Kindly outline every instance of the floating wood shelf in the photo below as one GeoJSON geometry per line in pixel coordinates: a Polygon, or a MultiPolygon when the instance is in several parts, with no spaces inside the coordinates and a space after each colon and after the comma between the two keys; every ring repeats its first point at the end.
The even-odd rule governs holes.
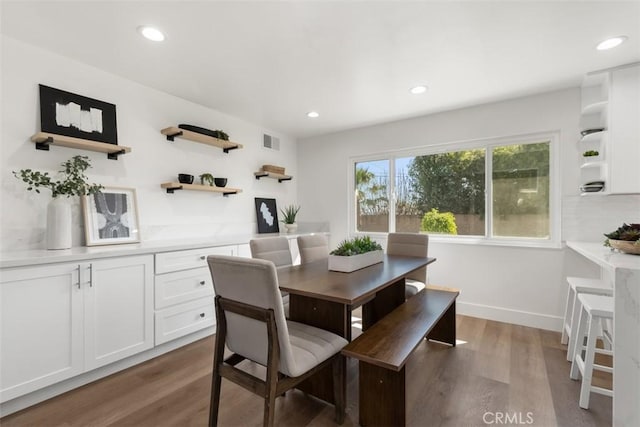
{"type": "Polygon", "coordinates": [[[279,183],[280,182],[292,180],[293,177],[288,175],[273,173],[274,172],[261,171],[257,171],[259,172],[254,172],[256,179],[265,178],[277,179],[279,183]]]}
{"type": "Polygon", "coordinates": [[[49,151],[49,145],[55,145],[97,152],[106,153],[109,159],[117,160],[119,155],[122,155],[131,152],[131,148],[124,146],[105,143],[78,138],[49,133],[43,132],[39,132],[31,137],[31,141],[35,143],[36,149],[49,151]]]}
{"type": "Polygon", "coordinates": [[[243,148],[242,144],[224,140],[176,127],[169,127],[161,130],[161,133],[166,136],[168,141],[174,141],[175,136],[192,141],[220,148],[227,154],[230,150],[243,148]]]}
{"type": "Polygon", "coordinates": [[[166,189],[167,193],[173,194],[175,190],[184,190],[201,191],[221,193],[225,196],[231,194],[235,194],[240,193],[243,191],[240,189],[225,187],[219,187],[206,185],[192,184],[187,184],[176,182],[167,182],[160,184],[162,188],[166,189]]]}

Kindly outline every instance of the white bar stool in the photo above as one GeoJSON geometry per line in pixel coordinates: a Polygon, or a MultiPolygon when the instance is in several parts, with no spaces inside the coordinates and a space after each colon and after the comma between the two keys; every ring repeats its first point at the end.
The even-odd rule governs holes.
{"type": "Polygon", "coordinates": [[[565,310],[563,328],[561,339],[561,344],[568,344],[567,353],[567,360],[572,362],[575,349],[575,333],[572,332],[577,328],[578,318],[580,314],[580,305],[577,296],[582,293],[591,294],[613,296],[613,288],[601,280],[573,277],[567,277],[568,286],[567,299],[565,310]]]}
{"type": "MultiPolygon", "coordinates": [[[[570,378],[576,380],[582,375],[582,382],[579,403],[580,408],[588,409],[590,393],[593,392],[613,397],[613,391],[592,385],[592,375],[594,369],[606,372],[613,373],[613,368],[605,366],[594,364],[595,353],[613,355],[613,351],[596,348],[597,335],[599,330],[598,323],[605,324],[607,320],[613,320],[614,297],[601,295],[585,294],[579,294],[578,299],[582,307],[577,330],[575,331],[576,343],[570,374],[570,378]],[[585,335],[587,339],[586,348],[582,345],[585,335]],[[583,359],[583,349],[585,350],[583,359]]],[[[613,346],[613,336],[603,325],[603,339],[613,346]]]]}

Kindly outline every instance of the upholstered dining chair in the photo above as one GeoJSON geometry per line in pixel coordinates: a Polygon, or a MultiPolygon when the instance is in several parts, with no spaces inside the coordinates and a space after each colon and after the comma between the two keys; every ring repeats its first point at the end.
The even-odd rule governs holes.
{"type": "MultiPolygon", "coordinates": [[[[255,239],[250,240],[250,247],[252,258],[265,260],[273,262],[276,268],[291,266],[293,263],[291,253],[289,246],[288,239],[284,237],[269,237],[265,238],[255,239]]],[[[285,316],[288,317],[289,313],[289,295],[285,292],[281,292],[285,310],[285,316]]]]}
{"type": "Polygon", "coordinates": [[[298,249],[299,248],[301,259],[301,263],[303,264],[323,259],[327,259],[329,255],[329,250],[328,241],[325,235],[315,234],[311,235],[297,236],[298,249]]]}
{"type": "MultiPolygon", "coordinates": [[[[428,234],[406,233],[389,233],[387,243],[387,255],[398,255],[420,257],[427,257],[428,253],[428,234]]],[[[425,288],[427,280],[427,275],[426,266],[413,272],[405,278],[405,297],[408,298],[416,294],[420,291],[425,288]]]]}
{"type": "Polygon", "coordinates": [[[265,398],[263,425],[272,426],[274,422],[275,398],[329,365],[333,367],[336,422],[342,424],[345,412],[344,377],[344,363],[340,351],[348,343],[345,339],[330,332],[307,325],[286,320],[278,286],[276,268],[273,262],[257,259],[211,255],[207,259],[216,295],[215,300],[217,327],[215,343],[209,425],[217,425],[221,388],[221,381],[223,377],[265,398]],[[235,366],[246,359],[266,367],[266,380],[262,380],[235,366]],[[224,360],[225,344],[233,354],[224,360]]]}

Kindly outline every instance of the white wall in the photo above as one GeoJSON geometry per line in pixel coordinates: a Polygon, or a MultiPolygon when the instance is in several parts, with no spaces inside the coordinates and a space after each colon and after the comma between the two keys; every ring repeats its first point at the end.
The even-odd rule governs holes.
{"type": "MultiPolygon", "coordinates": [[[[580,90],[576,88],[452,111],[327,135],[299,141],[298,151],[299,185],[299,201],[305,208],[303,219],[316,221],[325,220],[330,222],[332,246],[349,234],[347,213],[350,194],[347,184],[351,157],[452,142],[554,131],[560,132],[560,150],[562,227],[563,239],[601,241],[603,232],[614,230],[624,221],[640,222],[640,196],[579,197],[579,178],[580,152],[576,142],[579,135],[580,90]]],[[[564,278],[568,274],[598,275],[597,269],[567,249],[548,249],[505,247],[431,242],[429,254],[439,259],[429,269],[429,282],[461,289],[458,311],[470,315],[549,329],[560,330],[566,290],[564,278]]]]}
{"type": "MultiPolygon", "coordinates": [[[[279,206],[295,202],[297,180],[280,184],[272,179],[255,180],[253,173],[263,164],[275,164],[285,166],[290,174],[297,176],[295,140],[282,134],[139,84],[4,36],[2,40],[2,83],[1,176],[2,198],[0,236],[2,250],[11,250],[43,247],[46,209],[50,196],[46,190],[41,195],[25,191],[26,185],[12,176],[11,171],[26,168],[55,172],[62,162],[77,154],[88,155],[94,167],[88,173],[90,180],[108,186],[134,187],[137,191],[142,239],[147,240],[230,234],[251,234],[255,229],[254,196],[276,198],[279,206]],[[53,146],[50,151],[36,151],[29,138],[39,130],[38,83],[116,104],[119,144],[132,147],[132,152],[115,161],[109,159],[103,154],[53,146]],[[180,123],[188,123],[226,131],[233,141],[243,144],[245,148],[225,154],[219,149],[176,138],[174,143],[167,142],[160,129],[180,123]],[[177,173],[201,174],[205,172],[228,178],[228,186],[243,189],[243,193],[226,197],[216,193],[185,191],[167,195],[159,183],[177,180],[177,173]],[[282,149],[278,152],[262,148],[263,132],[280,137],[282,149]]],[[[76,199],[74,226],[74,245],[83,245],[83,232],[80,208],[76,199]]]]}

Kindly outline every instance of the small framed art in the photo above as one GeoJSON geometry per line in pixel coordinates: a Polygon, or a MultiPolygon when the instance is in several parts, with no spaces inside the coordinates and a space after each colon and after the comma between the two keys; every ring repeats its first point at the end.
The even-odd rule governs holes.
{"type": "Polygon", "coordinates": [[[139,224],[135,188],[107,188],[98,193],[82,197],[85,228],[86,246],[131,243],[140,242],[139,224]]]}
{"type": "Polygon", "coordinates": [[[261,198],[255,198],[255,204],[258,228],[258,233],[279,233],[279,227],[277,214],[276,201],[275,199],[261,198]]]}

